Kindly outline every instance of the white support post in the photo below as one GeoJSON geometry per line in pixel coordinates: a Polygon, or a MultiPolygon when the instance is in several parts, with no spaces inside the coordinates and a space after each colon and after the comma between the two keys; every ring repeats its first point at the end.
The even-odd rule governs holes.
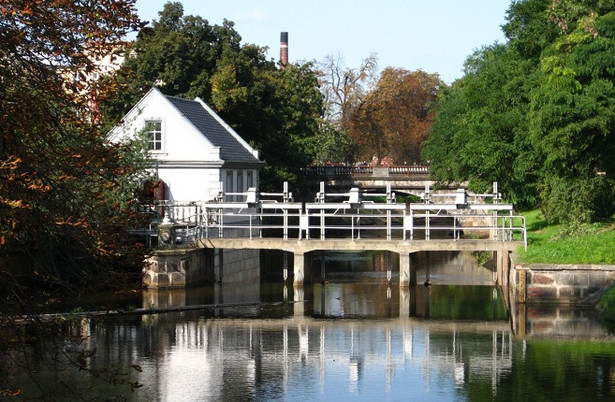
{"type": "Polygon", "coordinates": [[[401,287],[406,287],[410,286],[410,277],[411,279],[410,272],[411,268],[410,263],[410,254],[403,252],[399,254],[400,257],[399,268],[400,266],[399,279],[400,280],[399,285],[401,287]]]}
{"type": "Polygon", "coordinates": [[[386,233],[388,242],[389,241],[391,240],[392,225],[391,210],[389,209],[387,209],[387,226],[386,233]]]}
{"type": "Polygon", "coordinates": [[[305,271],[305,254],[301,252],[294,252],[294,272],[293,285],[303,285],[304,281],[305,271]]]}

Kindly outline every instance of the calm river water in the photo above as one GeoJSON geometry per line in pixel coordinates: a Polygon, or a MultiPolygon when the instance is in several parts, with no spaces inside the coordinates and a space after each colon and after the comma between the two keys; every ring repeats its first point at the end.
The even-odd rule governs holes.
{"type": "Polygon", "coordinates": [[[81,319],[64,329],[65,338],[60,348],[89,370],[75,371],[55,354],[52,360],[46,347],[34,347],[30,368],[38,385],[31,383],[15,369],[11,376],[21,385],[19,394],[6,400],[32,400],[41,396],[50,400],[78,400],[82,397],[96,400],[173,401],[335,401],[356,400],[379,401],[590,401],[615,400],[615,345],[613,334],[590,312],[557,307],[508,307],[505,292],[493,286],[492,271],[478,266],[469,254],[433,255],[428,259],[429,271],[421,266],[418,286],[400,290],[394,270],[391,285],[387,281],[386,257],[379,254],[330,254],[325,257],[326,281],[298,288],[276,281],[237,286],[224,284],[183,291],[146,291],[127,302],[146,309],[192,306],[193,310],[102,318],[81,319]],[[53,371],[45,364],[54,361],[53,371]],[[429,278],[431,286],[422,285],[429,278]]]}

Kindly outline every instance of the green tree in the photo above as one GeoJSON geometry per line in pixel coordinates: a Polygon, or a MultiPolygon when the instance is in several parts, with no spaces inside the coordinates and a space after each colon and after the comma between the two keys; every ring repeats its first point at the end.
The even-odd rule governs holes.
{"type": "Polygon", "coordinates": [[[466,74],[452,86],[442,98],[439,112],[423,156],[430,161],[433,174],[442,180],[453,181],[469,180],[473,188],[483,190],[493,181],[500,181],[502,191],[521,207],[540,206],[550,220],[581,223],[611,216],[615,209],[613,198],[613,148],[615,144],[613,118],[614,78],[611,60],[614,53],[613,28],[615,4],[601,1],[527,0],[514,2],[511,6],[503,29],[509,40],[506,44],[488,47],[474,54],[466,63],[466,74]]]}
{"type": "Polygon", "coordinates": [[[313,163],[317,165],[324,165],[330,162],[351,162],[353,157],[353,144],[349,137],[328,120],[322,119],[319,130],[312,142],[314,146],[310,153],[314,155],[313,163]]]}
{"type": "Polygon", "coordinates": [[[158,86],[164,94],[190,98],[199,97],[212,106],[243,138],[260,151],[261,157],[267,164],[261,175],[261,190],[278,191],[284,180],[289,181],[294,188],[303,187],[301,169],[314,160],[314,137],[319,131],[323,108],[322,96],[319,91],[315,72],[311,64],[291,65],[281,70],[274,61],[266,59],[265,49],[254,44],[242,44],[240,35],[235,31],[233,23],[225,20],[222,25],[210,25],[208,21],[198,16],[184,16],[181,3],[165,3],[159,19],[141,30],[116,79],[121,89],[119,100],[104,106],[108,116],[117,121],[151,86],[158,86]]]}
{"type": "Polygon", "coordinates": [[[549,13],[549,7],[558,1],[548,0],[520,0],[522,1],[513,1],[507,12],[506,22],[502,28],[512,52],[516,53],[523,59],[527,59],[538,60],[543,49],[547,47],[559,34],[560,32],[549,13]]]}
{"type": "Polygon", "coordinates": [[[425,146],[423,157],[431,167],[433,175],[445,182],[462,182],[468,180],[470,189],[479,192],[489,191],[496,180],[502,192],[510,197],[517,206],[530,205],[537,203],[535,183],[536,160],[527,138],[527,125],[528,91],[535,79],[533,75],[535,63],[521,59],[505,45],[496,44],[478,51],[466,61],[464,77],[443,92],[437,117],[425,146]]]}
{"type": "Polygon", "coordinates": [[[561,13],[557,20],[562,27],[563,35],[544,51],[541,58],[541,85],[535,90],[531,105],[531,138],[544,162],[541,171],[541,184],[544,202],[543,209],[548,219],[556,220],[585,222],[607,218],[615,212],[615,204],[612,200],[613,192],[612,176],[615,172],[615,163],[612,157],[615,150],[615,70],[609,61],[615,53],[615,30],[611,27],[615,22],[615,10],[600,16],[592,9],[572,8],[574,20],[561,13]]]}

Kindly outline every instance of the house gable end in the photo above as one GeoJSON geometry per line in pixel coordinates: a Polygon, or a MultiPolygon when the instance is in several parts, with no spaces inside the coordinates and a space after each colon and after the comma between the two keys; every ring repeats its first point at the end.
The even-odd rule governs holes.
{"type": "Polygon", "coordinates": [[[112,129],[110,140],[133,137],[144,128],[146,121],[161,121],[164,145],[159,150],[154,152],[154,156],[158,159],[163,159],[167,161],[179,161],[183,160],[200,161],[208,161],[222,163],[219,147],[202,134],[192,123],[182,111],[178,109],[171,100],[156,88],[152,88],[125,116],[121,124],[112,129]]]}

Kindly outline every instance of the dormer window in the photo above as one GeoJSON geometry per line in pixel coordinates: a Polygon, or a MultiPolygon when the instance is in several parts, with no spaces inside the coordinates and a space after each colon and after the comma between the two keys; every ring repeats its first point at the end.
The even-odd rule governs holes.
{"type": "Polygon", "coordinates": [[[145,130],[147,138],[149,142],[149,150],[158,151],[162,150],[162,120],[146,120],[145,123],[145,130]]]}

